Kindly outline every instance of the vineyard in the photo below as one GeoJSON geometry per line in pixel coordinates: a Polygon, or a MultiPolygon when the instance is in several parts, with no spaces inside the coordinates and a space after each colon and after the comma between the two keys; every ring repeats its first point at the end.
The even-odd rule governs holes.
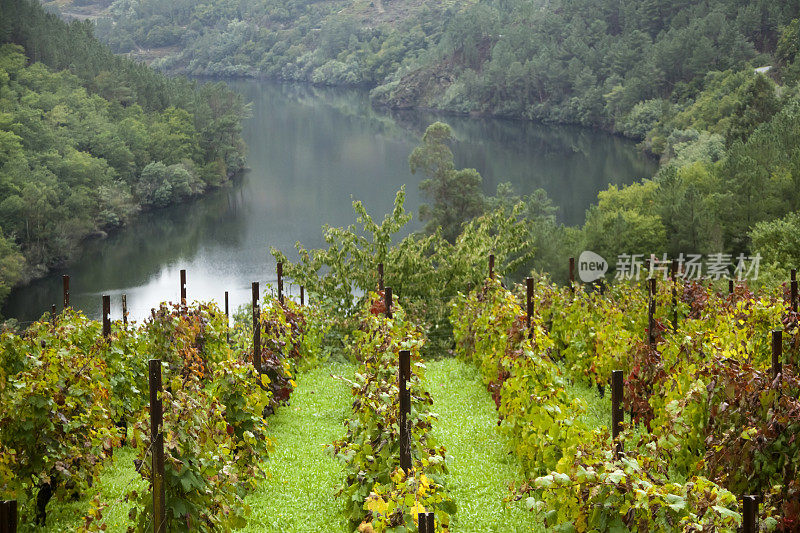
{"type": "MultiPolygon", "coordinates": [[[[265,517],[261,505],[283,506],[281,498],[309,497],[301,466],[315,464],[328,484],[315,489],[335,517],[320,516],[314,530],[373,532],[485,531],[472,505],[483,497],[499,509],[493,519],[510,531],[800,531],[800,378],[797,373],[798,342],[797,282],[754,294],[743,284],[721,287],[671,276],[642,283],[559,287],[541,275],[508,289],[500,280],[510,261],[492,256],[478,281],[442,304],[449,314],[450,341],[442,335],[442,309],[384,287],[384,265],[367,260],[356,273],[374,287],[343,313],[338,292],[326,300],[299,263],[286,270],[308,288],[310,302],[296,302],[283,294],[283,263],[279,263],[278,291],[260,297],[258,283],[253,283],[253,304],[231,316],[213,303],[187,303],[182,274],[180,304],[162,304],[140,323],[93,321],[66,305],[62,313],[49,313],[24,330],[3,330],[0,346],[0,530],[173,531],[283,530],[293,517],[265,517]],[[315,445],[289,469],[279,464],[313,434],[291,437],[276,430],[301,417],[315,390],[300,390],[302,400],[293,400],[302,383],[339,388],[335,422],[309,422],[332,438],[315,445]],[[454,455],[448,446],[467,450],[459,436],[474,431],[455,412],[481,411],[483,401],[492,421],[475,435],[508,457],[509,470],[498,470],[491,459],[454,455]],[[466,375],[486,390],[473,403],[450,406],[442,388],[466,375]],[[494,477],[488,480],[455,471],[462,466],[494,477]],[[76,516],[65,524],[61,508],[76,516]],[[342,401],[345,388],[351,393],[350,405],[342,401]],[[477,486],[494,486],[488,495],[477,486]]],[[[316,512],[286,501],[294,512],[316,512]]]]}
{"type": "Polygon", "coordinates": [[[792,282],[794,301],[787,291],[755,295],[742,286],[720,295],[707,284],[674,280],[658,284],[652,279],[644,285],[614,285],[602,291],[585,292],[582,287],[558,288],[542,280],[531,287],[537,295],[530,319],[517,303],[524,299],[490,279],[482,289],[459,298],[452,308],[458,354],[475,360],[497,404],[502,431],[507,432],[530,480],[517,494],[555,530],[712,531],[754,531],[759,520],[763,530],[798,531],[798,433],[800,429],[800,384],[796,376],[797,338],[796,282],[792,282]],[[609,420],[611,429],[579,423],[585,403],[567,393],[565,383],[579,379],[594,384],[602,396],[616,373],[619,380],[610,400],[630,415],[624,424],[621,412],[609,420]]]}

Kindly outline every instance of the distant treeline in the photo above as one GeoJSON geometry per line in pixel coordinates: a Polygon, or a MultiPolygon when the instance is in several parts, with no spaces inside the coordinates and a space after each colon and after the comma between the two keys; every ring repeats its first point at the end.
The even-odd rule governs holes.
{"type": "Polygon", "coordinates": [[[120,227],[140,209],[179,202],[223,183],[244,166],[245,146],[240,136],[241,122],[247,110],[241,98],[221,84],[199,85],[180,78],[169,78],[141,64],[117,56],[92,36],[93,26],[90,22],[65,23],[56,16],[45,12],[38,2],[25,0],[0,0],[0,103],[0,304],[13,285],[44,273],[50,267],[69,260],[81,240],[92,234],[120,227]]]}
{"type": "Polygon", "coordinates": [[[139,54],[155,59],[153,65],[174,72],[213,76],[265,77],[337,85],[376,85],[436,43],[442,35],[443,22],[451,19],[465,3],[452,0],[426,0],[422,2],[402,0],[216,0],[212,2],[144,0],[76,0],[72,2],[47,3],[51,8],[66,11],[90,6],[104,14],[97,21],[97,36],[115,52],[139,54]]]}
{"type": "MultiPolygon", "coordinates": [[[[161,68],[215,75],[263,76],[335,84],[373,84],[373,101],[394,107],[425,107],[527,118],[546,122],[575,123],[600,128],[640,140],[643,147],[662,158],[661,170],[652,179],[621,189],[613,187],[601,192],[582,229],[557,226],[551,205],[542,191],[527,199],[538,247],[536,267],[562,272],[564,250],[594,249],[612,259],[618,254],[762,253],[767,264],[800,263],[800,217],[790,214],[800,209],[800,99],[797,95],[800,1],[756,0],[485,0],[469,2],[386,0],[367,3],[350,0],[222,0],[209,3],[118,0],[114,2],[74,1],[89,6],[108,15],[98,20],[98,33],[119,52],[161,49],[161,68]]],[[[440,226],[450,239],[459,232],[460,223],[485,210],[520,199],[506,187],[494,199],[480,198],[477,174],[451,168],[424,186],[433,203],[422,211],[431,232],[440,226]]]]}
{"type": "Polygon", "coordinates": [[[445,32],[430,52],[389,78],[374,94],[378,100],[395,106],[418,105],[465,112],[473,111],[603,127],[637,137],[635,120],[629,115],[637,104],[660,98],[676,104],[690,100],[703,89],[708,72],[774,64],[774,54],[784,26],[800,15],[800,5],[795,1],[751,0],[553,0],[500,0],[471,3],[446,22],[445,32]]]}

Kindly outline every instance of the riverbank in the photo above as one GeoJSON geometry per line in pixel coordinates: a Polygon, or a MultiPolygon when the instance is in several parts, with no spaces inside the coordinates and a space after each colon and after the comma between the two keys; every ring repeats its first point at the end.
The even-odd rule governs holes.
{"type": "MultiPolygon", "coordinates": [[[[204,198],[234,186],[243,179],[249,168],[245,167],[237,171],[228,173],[225,180],[217,185],[208,187],[201,193],[178,202],[165,206],[140,208],[123,224],[113,227],[92,230],[79,237],[75,246],[71,251],[70,256],[52,264],[25,265],[25,277],[12,287],[9,299],[19,292],[23,291],[34,283],[50,276],[59,277],[63,274],[69,274],[76,261],[82,257],[91,246],[95,247],[103,241],[116,236],[124,232],[141,221],[143,217],[155,217],[162,216],[170,211],[183,206],[187,206],[200,201],[204,198]]],[[[5,309],[6,299],[0,297],[0,320],[16,317],[6,315],[5,309]]],[[[25,317],[32,319],[37,317],[25,317]]]]}

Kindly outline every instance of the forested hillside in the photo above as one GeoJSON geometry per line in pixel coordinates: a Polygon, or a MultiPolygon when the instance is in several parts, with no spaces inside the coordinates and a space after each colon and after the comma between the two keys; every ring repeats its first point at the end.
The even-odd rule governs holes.
{"type": "Polygon", "coordinates": [[[479,112],[598,126],[637,137],[637,114],[630,116],[636,104],[662,99],[675,103],[691,99],[704,85],[707,72],[774,64],[781,28],[798,16],[798,2],[774,2],[767,0],[711,0],[703,3],[684,0],[613,1],[513,0],[456,3],[438,0],[320,0],[227,0],[211,3],[116,0],[74,0],[46,3],[70,17],[90,17],[97,21],[99,36],[118,52],[139,55],[168,70],[208,75],[270,77],[320,83],[381,85],[374,93],[375,101],[395,107],[423,106],[462,112],[479,112]]]}
{"type": "Polygon", "coordinates": [[[80,241],[90,235],[120,227],[140,209],[177,203],[223,183],[243,167],[245,147],[239,133],[246,108],[239,97],[220,84],[197,85],[182,79],[169,79],[145,66],[116,56],[92,36],[92,24],[83,22],[64,23],[54,15],[48,15],[36,1],[2,0],[0,7],[0,107],[0,303],[14,284],[42,274],[53,266],[69,260],[80,241]]]}
{"type": "Polygon", "coordinates": [[[127,0],[107,1],[77,0],[45,3],[48,7],[58,11],[68,18],[91,18],[96,20],[98,37],[119,53],[128,53],[151,62],[154,66],[171,71],[196,75],[266,77],[336,85],[380,84],[403,64],[415,58],[439,39],[443,22],[466,3],[450,0],[225,0],[203,3],[187,0],[164,2],[157,0],[127,0]]]}
{"type": "Polygon", "coordinates": [[[446,31],[433,51],[408,71],[398,72],[375,96],[393,106],[422,105],[462,111],[477,111],[607,127],[625,132],[627,114],[637,103],[657,99],[682,101],[693,96],[701,88],[707,72],[771,64],[781,28],[799,14],[797,2],[777,2],[766,0],[712,0],[698,3],[686,0],[593,0],[533,2],[526,0],[509,0],[501,2],[484,2],[467,7],[447,22],[446,31]]]}

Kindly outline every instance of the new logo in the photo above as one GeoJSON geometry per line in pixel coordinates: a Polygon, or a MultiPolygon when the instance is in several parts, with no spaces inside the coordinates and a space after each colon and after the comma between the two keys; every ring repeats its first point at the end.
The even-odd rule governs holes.
{"type": "Polygon", "coordinates": [[[579,278],[585,283],[589,283],[604,277],[608,269],[608,264],[606,260],[599,255],[591,251],[583,251],[579,257],[578,264],[579,278]]]}

